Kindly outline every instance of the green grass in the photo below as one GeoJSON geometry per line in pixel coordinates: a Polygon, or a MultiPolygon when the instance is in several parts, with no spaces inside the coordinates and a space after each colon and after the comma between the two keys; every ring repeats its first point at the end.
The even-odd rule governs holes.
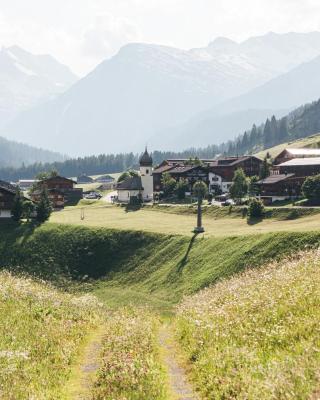
{"type": "Polygon", "coordinates": [[[320,134],[316,134],[310,136],[293,141],[281,144],[268,149],[263,150],[254,155],[260,158],[264,158],[268,152],[273,158],[279,154],[286,148],[302,148],[307,147],[312,148],[316,148],[320,147],[320,134]]]}
{"type": "Polygon", "coordinates": [[[202,288],[248,267],[261,265],[268,261],[291,254],[309,247],[317,247],[320,242],[320,232],[288,233],[272,233],[248,236],[215,237],[167,235],[133,231],[127,231],[52,224],[48,223],[36,229],[26,226],[3,226],[0,230],[0,250],[2,265],[15,271],[19,269],[52,281],[63,287],[80,287],[92,291],[109,306],[114,308],[128,304],[150,305],[156,309],[170,311],[172,305],[180,301],[184,295],[191,294],[202,288]]]}
{"type": "Polygon", "coordinates": [[[300,255],[300,259],[293,261],[286,260],[263,268],[250,270],[231,279],[226,280],[187,299],[179,306],[176,324],[178,338],[192,366],[192,375],[195,383],[203,398],[218,399],[245,399],[249,400],[292,399],[301,399],[318,398],[319,387],[320,337],[319,323],[320,313],[320,273],[319,251],[314,251],[304,255],[300,255]]]}
{"type": "Polygon", "coordinates": [[[97,379],[94,386],[92,396],[93,400],[105,400],[122,399],[139,400],[143,399],[162,400],[168,400],[167,381],[166,372],[161,363],[159,351],[158,335],[159,321],[157,318],[145,309],[122,309],[108,317],[106,328],[108,334],[103,342],[102,353],[102,364],[98,372],[97,379]]]}
{"type": "Polygon", "coordinates": [[[94,298],[87,296],[80,298],[58,292],[44,283],[37,283],[29,279],[21,277],[15,277],[5,272],[0,272],[0,398],[8,400],[39,399],[65,399],[65,386],[69,378],[71,365],[76,359],[79,347],[88,332],[96,327],[100,321],[101,309],[94,298]]]}
{"type": "MultiPolygon", "coordinates": [[[[81,219],[81,209],[73,206],[61,211],[52,214],[50,221],[54,223],[70,224],[82,226],[101,227],[125,230],[133,230],[166,234],[171,235],[178,234],[192,236],[194,227],[196,224],[196,217],[194,208],[182,207],[156,207],[154,212],[151,207],[146,207],[135,211],[124,208],[111,205],[103,205],[99,206],[92,205],[84,207],[84,220],[81,219]]],[[[271,232],[282,232],[287,231],[300,232],[320,229],[320,216],[319,209],[298,209],[287,208],[287,210],[280,211],[272,210],[274,217],[266,218],[261,221],[249,221],[241,216],[242,211],[236,208],[235,211],[228,215],[229,210],[228,207],[224,208],[213,207],[204,209],[203,223],[206,232],[205,236],[223,236],[246,235],[271,232]],[[290,213],[293,214],[293,218],[286,218],[290,213]]]]}

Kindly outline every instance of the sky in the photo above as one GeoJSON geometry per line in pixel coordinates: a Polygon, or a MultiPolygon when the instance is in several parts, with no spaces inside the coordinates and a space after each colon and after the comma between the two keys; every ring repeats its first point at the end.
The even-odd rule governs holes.
{"type": "Polygon", "coordinates": [[[222,36],[238,41],[242,41],[249,37],[264,34],[271,31],[281,33],[292,31],[299,32],[308,32],[320,29],[320,0],[0,0],[0,46],[18,45],[31,52],[50,54],[69,67],[80,76],[85,75],[106,58],[110,58],[124,45],[131,42],[142,42],[168,45],[185,49],[196,47],[204,47],[217,37],[222,36]]]}

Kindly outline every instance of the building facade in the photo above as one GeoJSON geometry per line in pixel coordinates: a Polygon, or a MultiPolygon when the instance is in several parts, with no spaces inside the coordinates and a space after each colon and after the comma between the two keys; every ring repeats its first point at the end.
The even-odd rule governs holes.
{"type": "Polygon", "coordinates": [[[140,172],[139,176],[135,176],[127,178],[123,181],[117,184],[117,197],[119,202],[124,203],[134,203],[149,202],[153,200],[154,189],[153,182],[153,161],[146,148],[139,161],[140,167],[140,172]]]}
{"type": "Polygon", "coordinates": [[[17,188],[9,183],[4,181],[0,181],[0,219],[7,219],[11,218],[12,214],[12,210],[14,202],[14,200],[17,190],[17,188]]]}

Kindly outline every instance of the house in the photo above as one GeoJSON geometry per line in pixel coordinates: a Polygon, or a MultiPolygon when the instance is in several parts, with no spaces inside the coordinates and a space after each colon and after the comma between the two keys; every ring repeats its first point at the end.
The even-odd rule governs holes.
{"type": "Polygon", "coordinates": [[[309,158],[295,158],[275,166],[275,171],[279,171],[280,174],[286,174],[293,173],[299,177],[305,177],[320,174],[320,157],[313,157],[309,158]]]}
{"type": "MultiPolygon", "coordinates": [[[[57,189],[48,189],[48,197],[53,208],[56,209],[60,209],[64,208],[65,202],[65,198],[64,193],[57,189]]],[[[31,196],[32,200],[36,203],[40,201],[42,190],[36,190],[32,192],[31,196]]]]}
{"type": "Polygon", "coordinates": [[[231,186],[235,171],[241,168],[247,176],[251,177],[254,176],[259,176],[261,168],[263,161],[255,156],[243,156],[239,157],[227,157],[214,160],[209,164],[209,191],[216,194],[223,193],[228,193],[231,186]]]}
{"type": "Polygon", "coordinates": [[[31,180],[19,180],[18,183],[19,188],[23,191],[26,191],[32,188],[38,181],[39,180],[33,180],[29,179],[31,180]]]}
{"type": "Polygon", "coordinates": [[[183,179],[188,182],[188,191],[191,192],[193,184],[197,181],[200,180],[204,181],[207,185],[209,183],[208,178],[208,165],[196,165],[188,164],[191,160],[167,160],[160,164],[158,168],[153,171],[153,180],[154,188],[155,192],[163,192],[162,178],[164,173],[167,172],[177,181],[183,179]]]}
{"type": "Polygon", "coordinates": [[[95,180],[95,182],[100,183],[112,183],[114,182],[114,178],[112,176],[108,175],[104,175],[97,177],[95,180]]]}
{"type": "Polygon", "coordinates": [[[140,168],[140,175],[136,176],[130,177],[121,182],[117,184],[117,191],[118,201],[124,203],[132,203],[138,201],[143,201],[148,202],[153,200],[153,161],[146,148],[145,151],[139,160],[140,168]]]}
{"type": "Polygon", "coordinates": [[[277,155],[274,160],[274,165],[278,165],[290,160],[298,158],[307,158],[320,157],[320,149],[308,148],[286,148],[277,155]]]}
{"type": "Polygon", "coordinates": [[[16,194],[17,190],[16,186],[4,181],[0,181],[0,219],[6,219],[11,218],[11,213],[13,206],[14,202],[14,198],[16,194]]]}
{"type": "Polygon", "coordinates": [[[38,190],[37,190],[31,194],[31,198],[35,202],[39,200],[39,192],[42,188],[46,188],[48,191],[49,197],[52,201],[53,208],[60,208],[67,204],[75,204],[83,198],[83,189],[79,188],[75,188],[76,182],[70,179],[64,177],[58,176],[54,176],[49,178],[42,180],[38,182],[38,190]],[[63,206],[61,205],[63,200],[63,206]]]}
{"type": "Polygon", "coordinates": [[[92,178],[84,174],[83,174],[77,177],[77,184],[83,184],[92,183],[95,181],[92,178]]]}
{"type": "Polygon", "coordinates": [[[276,201],[280,201],[289,199],[299,197],[301,193],[301,188],[303,183],[305,179],[304,177],[296,177],[294,173],[287,174],[273,174],[262,180],[258,181],[256,185],[259,189],[260,197],[263,202],[268,205],[276,201]]]}

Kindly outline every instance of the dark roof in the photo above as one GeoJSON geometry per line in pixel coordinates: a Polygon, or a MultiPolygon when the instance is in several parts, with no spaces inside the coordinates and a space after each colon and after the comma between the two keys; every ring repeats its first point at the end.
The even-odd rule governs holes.
{"type": "Polygon", "coordinates": [[[86,182],[90,182],[90,183],[94,181],[92,178],[84,174],[83,174],[77,177],[77,183],[86,182]]]}
{"type": "Polygon", "coordinates": [[[152,166],[153,162],[153,160],[151,156],[148,152],[146,147],[145,151],[141,157],[140,156],[139,162],[141,166],[152,166]]]}
{"type": "Polygon", "coordinates": [[[178,165],[174,167],[170,171],[170,173],[175,174],[182,174],[190,171],[197,168],[201,167],[202,166],[194,165],[178,165]]]}
{"type": "Polygon", "coordinates": [[[17,191],[17,187],[5,181],[0,180],[0,188],[5,190],[13,194],[15,194],[17,191]]]}
{"type": "Polygon", "coordinates": [[[161,165],[153,171],[153,174],[157,174],[161,173],[160,174],[171,170],[172,169],[176,167],[173,165],[161,165]]]}
{"type": "Polygon", "coordinates": [[[123,181],[117,184],[117,189],[120,190],[143,190],[141,178],[140,176],[135,176],[133,177],[127,178],[123,181]]]}
{"type": "Polygon", "coordinates": [[[268,177],[257,182],[257,184],[274,184],[285,180],[289,178],[291,178],[295,176],[296,175],[292,173],[290,174],[277,174],[268,176],[268,177]]]}
{"type": "Polygon", "coordinates": [[[49,181],[58,179],[59,180],[69,181],[75,184],[78,183],[73,180],[68,178],[57,175],[58,176],[55,176],[41,180],[40,182],[42,183],[47,182],[49,181]]]}
{"type": "Polygon", "coordinates": [[[240,163],[250,159],[255,159],[261,162],[263,161],[257,157],[247,155],[249,156],[231,157],[227,157],[218,159],[211,162],[210,165],[212,167],[217,167],[234,166],[240,163]]]}

